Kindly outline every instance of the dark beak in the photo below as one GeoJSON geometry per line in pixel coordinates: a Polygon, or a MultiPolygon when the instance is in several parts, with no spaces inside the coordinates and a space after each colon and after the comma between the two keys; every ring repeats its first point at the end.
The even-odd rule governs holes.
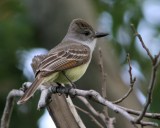
{"type": "Polygon", "coordinates": [[[108,33],[96,32],[94,37],[96,38],[100,38],[108,35],[110,34],[108,33]]]}

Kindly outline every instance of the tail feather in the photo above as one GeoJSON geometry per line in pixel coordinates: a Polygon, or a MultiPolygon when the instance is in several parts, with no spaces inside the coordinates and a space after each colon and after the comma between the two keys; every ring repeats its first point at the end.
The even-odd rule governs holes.
{"type": "Polygon", "coordinates": [[[26,102],[26,101],[30,99],[30,98],[35,92],[38,88],[39,86],[42,82],[43,78],[38,79],[37,77],[34,82],[32,84],[26,91],[22,97],[21,97],[17,103],[18,104],[22,104],[26,102]]]}

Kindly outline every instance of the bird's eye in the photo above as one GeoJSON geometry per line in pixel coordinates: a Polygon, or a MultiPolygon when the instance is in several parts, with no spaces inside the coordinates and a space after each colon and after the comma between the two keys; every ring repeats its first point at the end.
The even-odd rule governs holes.
{"type": "Polygon", "coordinates": [[[84,31],[84,35],[88,36],[89,34],[90,36],[90,31],[84,31]]]}

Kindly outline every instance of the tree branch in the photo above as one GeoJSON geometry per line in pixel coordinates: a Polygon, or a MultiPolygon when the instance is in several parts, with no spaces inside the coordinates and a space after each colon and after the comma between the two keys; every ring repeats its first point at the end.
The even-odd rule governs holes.
{"type": "MultiPolygon", "coordinates": [[[[135,124],[139,124],[143,126],[158,126],[158,124],[153,122],[147,122],[140,120],[142,121],[137,122],[135,117],[131,116],[129,113],[136,115],[139,115],[140,113],[139,111],[135,111],[130,109],[124,108],[118,105],[114,104],[111,102],[102,97],[99,93],[93,90],[86,91],[77,89],[69,89],[62,86],[57,88],[56,86],[53,86],[49,88],[48,91],[49,94],[52,95],[52,93],[63,93],[76,96],[82,96],[90,99],[105,106],[106,106],[112,110],[117,113],[119,113],[123,116],[129,121],[133,123],[135,126],[135,124]]],[[[14,90],[10,92],[7,98],[6,105],[3,116],[2,115],[1,124],[1,128],[9,128],[7,127],[9,124],[9,120],[12,112],[13,104],[14,106],[13,101],[14,97],[21,96],[23,95],[23,91],[21,90],[14,90]],[[12,104],[11,106],[9,105],[12,104]]],[[[145,116],[151,118],[151,117],[154,118],[158,119],[160,118],[160,114],[153,113],[145,113],[144,117],[145,116]]],[[[103,120],[106,121],[105,118],[105,116],[100,114],[101,115],[97,115],[102,118],[103,116],[103,120]]],[[[94,109],[89,109],[93,112],[93,110],[96,112],[94,109]]],[[[91,105],[89,108],[93,108],[91,105]]],[[[58,95],[56,96],[60,97],[62,96],[58,96],[58,95]]],[[[54,98],[55,96],[55,95],[53,96],[54,98]]],[[[63,103],[65,102],[60,102],[63,103]]],[[[54,106],[55,108],[55,103],[54,106]]],[[[48,97],[48,94],[47,95],[48,97]]]]}
{"type": "Polygon", "coordinates": [[[129,70],[128,70],[130,78],[130,88],[126,94],[121,98],[115,101],[112,102],[115,104],[117,104],[121,102],[127,98],[133,90],[134,84],[136,80],[136,77],[133,78],[132,71],[132,67],[130,61],[130,56],[128,52],[127,57],[127,59],[129,67],[129,70]]]}
{"type": "Polygon", "coordinates": [[[93,115],[99,118],[100,118],[107,128],[114,128],[115,118],[111,118],[105,117],[107,116],[103,113],[100,113],[94,109],[92,105],[89,103],[87,99],[81,96],[77,96],[77,98],[81,100],[85,105],[92,113],[93,115]]]}
{"type": "MultiPolygon", "coordinates": [[[[62,110],[64,114],[65,113],[64,108],[64,104],[65,106],[70,111],[67,111],[67,117],[71,117],[70,119],[68,118],[64,118],[66,119],[66,123],[64,123],[62,127],[66,128],[66,125],[68,128],[73,127],[80,127],[85,128],[84,124],[83,123],[76,112],[75,108],[69,97],[66,99],[64,95],[60,96],[56,95],[51,95],[54,93],[63,93],[68,95],[77,96],[88,108],[92,113],[95,116],[99,117],[105,124],[108,128],[114,128],[114,118],[110,118],[108,115],[108,108],[115,112],[120,114],[124,117],[136,127],[137,123],[143,127],[144,126],[158,126],[158,124],[153,122],[147,122],[142,120],[144,116],[145,117],[155,119],[160,119],[160,114],[158,113],[148,113],[146,112],[148,107],[151,103],[152,99],[152,95],[155,83],[157,70],[160,64],[159,57],[160,59],[160,52],[156,55],[153,57],[148,48],[146,47],[140,34],[135,30],[134,25],[131,25],[132,29],[135,33],[135,34],[141,42],[142,46],[146,51],[152,63],[152,71],[150,81],[148,88],[147,98],[146,102],[142,111],[138,111],[120,106],[114,103],[118,103],[121,102],[128,97],[128,95],[132,92],[134,84],[137,78],[133,78],[132,73],[132,66],[131,68],[129,53],[127,57],[127,58],[129,65],[130,86],[129,90],[122,98],[117,101],[113,103],[111,102],[106,99],[107,95],[106,94],[106,74],[105,74],[103,65],[102,56],[101,50],[99,49],[99,55],[100,60],[99,65],[101,74],[102,88],[102,96],[97,92],[93,90],[88,90],[88,91],[76,89],[71,88],[71,89],[62,86],[60,87],[54,86],[50,87],[47,89],[41,89],[41,96],[38,104],[38,108],[46,107],[46,103],[47,104],[47,108],[53,120],[54,117],[53,114],[56,114],[57,122],[56,121],[57,126],[60,126],[60,122],[63,117],[62,110]],[[85,98],[91,99],[92,100],[100,104],[104,105],[104,113],[100,113],[95,110],[85,98]],[[52,97],[52,102],[48,106],[47,101],[48,97],[52,97]],[[62,106],[60,111],[59,106],[62,106]],[[139,117],[132,116],[135,115],[139,117]],[[67,123],[70,122],[69,124],[67,123]]],[[[1,123],[1,128],[8,128],[14,104],[14,100],[16,96],[20,97],[25,93],[23,93],[31,84],[30,82],[22,84],[24,85],[23,89],[17,90],[13,90],[8,94],[6,103],[4,111],[2,116],[1,123]]],[[[96,121],[95,121],[98,126],[102,128],[104,127],[96,121]]],[[[78,109],[80,110],[84,112],[85,113],[89,113],[79,108],[78,109]]],[[[92,115],[89,115],[94,121],[95,119],[92,115]]]]}
{"type": "Polygon", "coordinates": [[[7,97],[5,106],[1,120],[1,123],[0,128],[8,128],[9,126],[10,120],[12,113],[12,112],[14,105],[14,101],[15,97],[19,97],[23,95],[25,93],[22,91],[13,89],[13,90],[10,91],[7,97]]]}
{"type": "MultiPolygon", "coordinates": [[[[101,81],[102,89],[102,98],[103,96],[106,100],[107,98],[107,74],[103,71],[105,71],[103,63],[103,58],[101,48],[99,48],[99,58],[98,56],[99,60],[99,67],[101,75],[100,77],[101,81]]],[[[114,128],[115,118],[110,118],[108,112],[108,108],[104,106],[103,109],[103,113],[105,114],[101,117],[99,118],[103,119],[103,121],[106,125],[107,128],[114,128]],[[104,116],[106,118],[101,118],[104,116]]]]}
{"type": "Polygon", "coordinates": [[[112,110],[117,113],[119,113],[127,119],[128,121],[133,123],[134,124],[139,124],[143,126],[156,126],[154,127],[158,126],[158,124],[153,122],[149,122],[143,121],[135,122],[135,117],[132,116],[127,112],[119,107],[117,106],[119,105],[114,104],[111,102],[102,97],[99,93],[93,90],[85,91],[86,90],[73,89],[73,88],[69,90],[67,88],[63,87],[62,86],[57,88],[54,86],[53,86],[50,88],[48,89],[53,93],[63,93],[76,96],[82,96],[90,99],[98,103],[106,106],[112,110]]]}
{"type": "Polygon", "coordinates": [[[134,26],[134,24],[131,24],[132,31],[133,31],[135,36],[137,36],[141,43],[143,48],[144,48],[148,55],[152,61],[153,63],[154,59],[150,51],[146,46],[141,36],[136,30],[134,26]]]}
{"type": "Polygon", "coordinates": [[[87,111],[86,111],[83,109],[77,106],[75,106],[76,109],[84,113],[90,117],[95,124],[98,124],[96,125],[100,127],[101,128],[105,128],[97,121],[99,120],[95,120],[97,119],[93,116],[87,111]]]}
{"type": "MultiPolygon", "coordinates": [[[[148,113],[146,112],[144,116],[144,117],[154,119],[158,119],[159,121],[160,117],[160,113],[148,113]]],[[[119,107],[123,109],[129,113],[135,115],[139,116],[141,113],[141,111],[139,111],[127,108],[126,107],[118,106],[119,107]]]]}
{"type": "Polygon", "coordinates": [[[133,24],[131,24],[131,27],[133,31],[138,38],[141,43],[142,46],[145,50],[150,58],[150,59],[152,63],[152,69],[151,76],[148,88],[147,99],[143,109],[141,113],[137,118],[136,121],[137,123],[141,121],[143,118],[146,112],[148,107],[152,101],[152,95],[155,83],[156,77],[157,67],[158,69],[159,64],[158,60],[160,56],[160,51],[154,58],[152,55],[150,51],[146,46],[141,36],[136,30],[133,24]]]}
{"type": "Polygon", "coordinates": [[[99,48],[99,67],[101,75],[100,79],[101,77],[102,87],[102,96],[105,98],[107,98],[106,92],[107,94],[106,90],[107,90],[106,84],[107,86],[106,73],[104,71],[103,61],[102,57],[103,59],[102,54],[101,48],[99,48]]]}
{"type": "Polygon", "coordinates": [[[148,107],[152,101],[152,96],[153,90],[155,83],[156,77],[157,67],[153,66],[152,69],[152,71],[150,81],[148,88],[147,99],[143,109],[141,113],[137,118],[136,122],[139,122],[141,119],[142,121],[142,119],[144,116],[146,112],[148,107]]]}

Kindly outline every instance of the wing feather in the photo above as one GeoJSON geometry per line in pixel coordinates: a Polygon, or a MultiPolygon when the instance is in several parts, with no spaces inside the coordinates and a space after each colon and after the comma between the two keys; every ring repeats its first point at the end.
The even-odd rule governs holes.
{"type": "Polygon", "coordinates": [[[78,43],[76,44],[74,43],[68,47],[68,45],[64,45],[63,47],[52,49],[52,52],[51,52],[43,59],[39,65],[36,75],[39,73],[41,73],[42,76],[47,76],[51,74],[52,73],[60,71],[69,69],[86,63],[87,62],[88,62],[90,56],[90,52],[89,47],[78,43]]]}

